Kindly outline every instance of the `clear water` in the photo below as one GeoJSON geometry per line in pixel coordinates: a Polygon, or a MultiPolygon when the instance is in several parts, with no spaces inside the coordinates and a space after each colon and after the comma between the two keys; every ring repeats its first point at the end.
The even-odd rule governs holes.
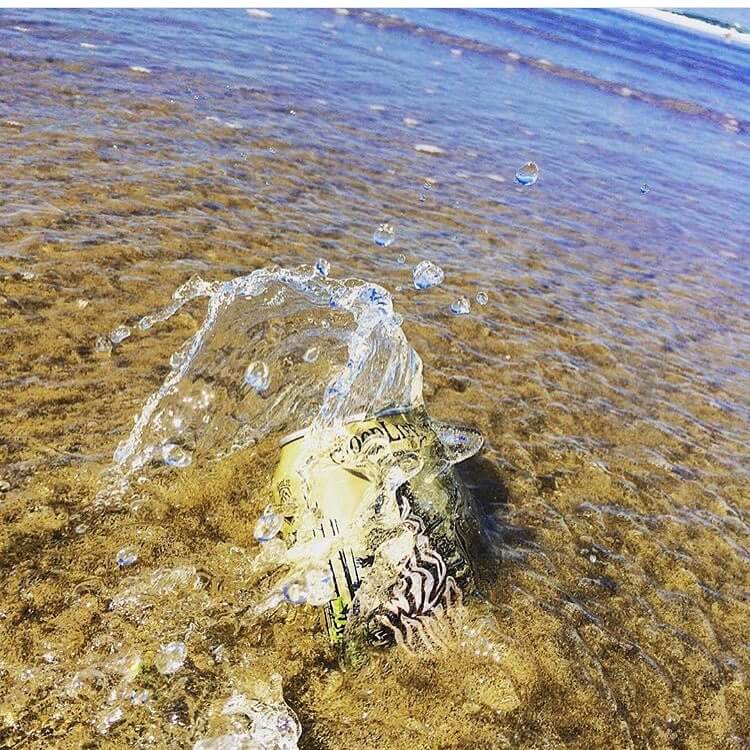
{"type": "MultiPolygon", "coordinates": [[[[0,568],[4,585],[0,611],[0,738],[12,746],[223,747],[274,740],[302,748],[743,747],[747,742],[750,389],[747,239],[750,210],[749,46],[622,12],[569,10],[270,11],[126,11],[0,10],[2,199],[0,203],[0,388],[0,568]],[[299,334],[289,355],[307,386],[329,383],[350,358],[329,290],[383,288],[394,342],[421,357],[424,401],[434,419],[472,424],[486,437],[485,449],[461,469],[483,529],[477,574],[484,600],[468,604],[445,648],[414,658],[392,648],[355,671],[342,670],[313,606],[273,607],[258,619],[254,609],[278,562],[279,538],[254,539],[278,451],[253,415],[266,414],[288,372],[273,314],[290,310],[282,283],[262,292],[264,318],[236,280],[273,266],[313,268],[320,258],[332,265],[313,282],[321,326],[292,314],[284,331],[299,334]],[[117,470],[131,479],[127,502],[96,502],[114,453],[117,470]],[[414,289],[412,269],[425,259],[444,269],[445,280],[432,289],[414,289]],[[252,360],[269,363],[269,388],[252,392],[242,376],[252,360]],[[212,356],[190,349],[213,304],[212,356]],[[533,187],[516,184],[515,170],[533,160],[542,175],[533,187]],[[175,379],[176,391],[148,404],[174,373],[189,369],[201,377],[175,379]],[[392,247],[374,243],[373,233],[386,220],[396,229],[392,247]],[[453,301],[489,296],[463,316],[450,313],[453,301]],[[203,460],[230,445],[226,459],[203,460]]],[[[405,404],[413,396],[397,369],[356,394],[360,404],[400,383],[405,404]]],[[[275,414],[274,430],[306,411],[287,393],[275,414]]],[[[328,393],[319,385],[321,402],[353,392],[345,381],[328,393]]],[[[363,308],[379,307],[379,292],[360,300],[363,308]]],[[[712,17],[742,24],[741,10],[712,17]]]]}

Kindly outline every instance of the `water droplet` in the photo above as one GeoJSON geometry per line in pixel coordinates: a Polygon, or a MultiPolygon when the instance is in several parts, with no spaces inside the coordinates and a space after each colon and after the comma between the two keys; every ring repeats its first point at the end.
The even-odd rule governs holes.
{"type": "Polygon", "coordinates": [[[282,527],[283,523],[283,519],[281,515],[275,512],[272,506],[268,504],[256,523],[254,529],[254,536],[257,541],[264,542],[271,540],[278,534],[282,527]]]}
{"type": "Polygon", "coordinates": [[[254,361],[245,369],[244,378],[246,384],[259,393],[266,391],[270,383],[270,372],[267,363],[260,361],[254,361]]]}
{"type": "Polygon", "coordinates": [[[387,247],[391,245],[395,238],[395,229],[390,223],[386,222],[379,225],[373,235],[373,239],[374,243],[380,246],[387,247]]]}
{"type": "Polygon", "coordinates": [[[185,644],[180,641],[175,641],[161,645],[159,651],[155,657],[154,661],[154,665],[159,672],[164,675],[174,674],[182,668],[187,655],[187,649],[185,644]]]}
{"type": "Polygon", "coordinates": [[[308,603],[314,606],[321,606],[332,600],[336,596],[334,587],[332,574],[330,568],[315,568],[307,572],[305,576],[305,585],[308,603]]]}
{"type": "Polygon", "coordinates": [[[120,721],[124,718],[124,712],[121,707],[117,707],[103,714],[97,721],[97,729],[100,734],[107,734],[112,726],[120,721]]]}
{"type": "Polygon", "coordinates": [[[116,555],[116,561],[118,566],[122,568],[127,567],[135,563],[138,559],[138,555],[134,546],[126,546],[119,550],[116,555]]]}
{"type": "Polygon", "coordinates": [[[465,296],[460,296],[456,301],[451,304],[450,308],[452,313],[459,315],[468,314],[470,311],[470,304],[468,298],[465,296]]]}
{"type": "Polygon", "coordinates": [[[95,347],[95,351],[99,353],[110,353],[112,349],[112,344],[109,338],[103,336],[99,336],[96,340],[95,347]]]}
{"type": "Polygon", "coordinates": [[[304,582],[300,579],[296,578],[287,582],[284,586],[282,590],[284,598],[291,604],[299,605],[304,604],[307,600],[307,593],[304,582]]]}
{"type": "Polygon", "coordinates": [[[539,168],[535,162],[528,162],[518,169],[515,176],[517,182],[525,186],[533,185],[537,180],[539,176],[539,168]]]}
{"type": "Polygon", "coordinates": [[[397,262],[400,264],[405,264],[406,262],[406,256],[403,254],[399,254],[397,257],[397,262]]]}
{"type": "Polygon", "coordinates": [[[650,186],[646,183],[645,183],[641,185],[640,190],[642,194],[648,194],[650,190],[650,186]]]}
{"type": "Polygon", "coordinates": [[[481,291],[477,293],[476,298],[477,303],[481,305],[486,305],[488,301],[488,296],[486,292],[481,291]]]}
{"type": "Polygon", "coordinates": [[[422,261],[416,267],[413,272],[414,286],[421,290],[428,289],[441,284],[444,279],[444,270],[430,261],[422,261]]]}
{"type": "Polygon", "coordinates": [[[306,351],[303,356],[304,361],[308,363],[313,363],[318,360],[319,355],[319,351],[318,347],[313,346],[306,351]]]}
{"type": "Polygon", "coordinates": [[[113,345],[117,345],[126,339],[132,334],[129,328],[125,326],[121,326],[116,329],[110,334],[110,340],[113,345]]]}
{"type": "Polygon", "coordinates": [[[319,275],[323,277],[327,277],[330,271],[330,262],[323,258],[319,258],[315,264],[315,270],[319,275]]]}
{"type": "Polygon", "coordinates": [[[191,463],[192,459],[189,453],[179,446],[172,443],[166,443],[162,448],[162,456],[164,463],[171,467],[178,468],[185,468],[191,463]]]}

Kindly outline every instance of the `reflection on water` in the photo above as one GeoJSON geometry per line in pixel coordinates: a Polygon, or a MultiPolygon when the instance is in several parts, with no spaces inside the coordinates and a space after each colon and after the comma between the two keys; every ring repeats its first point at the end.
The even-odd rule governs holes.
{"type": "MultiPolygon", "coordinates": [[[[741,50],[696,42],[609,14],[483,14],[410,11],[408,24],[376,14],[272,11],[270,18],[241,12],[163,15],[3,11],[2,204],[0,208],[0,334],[2,338],[0,481],[2,599],[0,603],[0,739],[11,747],[208,747],[215,738],[249,735],[261,748],[270,726],[292,748],[744,747],[748,740],[748,350],[746,223],[750,202],[741,50]],[[138,324],[194,275],[216,284],[273,265],[314,267],[320,258],[331,264],[318,280],[357,277],[389,289],[408,342],[423,359],[426,403],[433,418],[474,425],[486,436],[485,450],[461,469],[480,525],[472,541],[485,599],[458,608],[447,647],[433,653],[377,652],[358,670],[343,670],[313,607],[277,608],[259,621],[250,614],[275,569],[274,550],[254,539],[278,453],[270,439],[210,465],[190,459],[191,447],[164,434],[161,469],[132,483],[126,503],[96,504],[100,476],[146,400],[180,364],[180,348],[202,323],[206,309],[193,301],[147,334],[138,324]],[[424,260],[443,270],[442,284],[415,290],[412,272],[424,260]],[[514,183],[517,167],[533,160],[543,174],[530,188],[514,183]],[[373,232],[387,221],[395,231],[392,244],[374,242],[373,232]],[[470,313],[453,316],[449,307],[464,297],[470,313]],[[658,42],[660,54],[645,60],[642,50],[658,42]],[[503,42],[482,50],[490,31],[503,42]]],[[[329,363],[331,342],[299,341],[299,359],[316,369],[329,363]]]]}

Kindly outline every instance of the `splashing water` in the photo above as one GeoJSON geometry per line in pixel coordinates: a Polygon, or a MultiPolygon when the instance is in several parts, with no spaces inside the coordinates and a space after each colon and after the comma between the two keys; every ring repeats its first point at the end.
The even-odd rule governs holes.
{"type": "Polygon", "coordinates": [[[170,359],[171,370],[161,387],[148,398],[128,438],[116,449],[112,466],[105,473],[100,501],[114,500],[125,491],[133,474],[145,470],[163,455],[164,446],[178,446],[195,461],[220,459],[257,443],[271,433],[283,434],[302,427],[313,427],[312,433],[324,434],[364,414],[374,414],[390,409],[412,410],[422,406],[422,361],[408,343],[400,327],[401,318],[394,312],[390,294],[379,285],[351,279],[341,281],[325,278],[309,266],[291,270],[280,268],[263,269],[225,282],[206,282],[196,275],[173,293],[173,301],[164,309],[140,319],[139,328],[143,331],[170,318],[188,303],[201,298],[208,300],[206,315],[199,329],[170,359]],[[315,372],[296,365],[313,347],[318,351],[315,372]],[[282,292],[285,300],[279,305],[278,293],[282,292]],[[251,382],[246,379],[251,368],[251,382]]]}
{"type": "Polygon", "coordinates": [[[199,297],[208,299],[206,316],[198,330],[170,360],[172,369],[161,386],[146,402],[129,437],[118,448],[98,500],[113,504],[123,497],[134,474],[144,475],[160,459],[176,467],[220,459],[271,436],[297,431],[298,452],[289,470],[301,490],[294,502],[289,492],[277,493],[255,526],[255,536],[264,548],[258,556],[276,567],[254,610],[255,618],[283,604],[329,606],[335,594],[331,563],[344,549],[370,562],[362,569],[361,587],[355,588],[345,631],[360,642],[430,644],[434,631],[432,621],[461,600],[461,591],[473,590],[471,571],[455,523],[466,502],[451,466],[479,451],[483,440],[478,433],[430,421],[423,407],[421,361],[401,331],[402,317],[394,312],[391,297],[381,286],[353,279],[338,282],[305,265],[296,269],[269,268],[224,282],[207,283],[196,276],[173,293],[173,302],[163,310],[142,319],[139,327],[145,331],[199,297]],[[325,503],[327,482],[319,477],[342,466],[363,480],[349,512],[332,517],[325,503]],[[322,540],[315,530],[327,518],[337,530],[322,540]],[[292,538],[277,539],[286,519],[295,528],[292,538]],[[352,438],[352,424],[373,426],[352,438]],[[408,598],[399,593],[406,581],[412,581],[408,598]]]}
{"type": "Polygon", "coordinates": [[[323,277],[327,277],[329,274],[331,265],[329,261],[323,258],[319,258],[316,262],[315,267],[316,271],[323,277]]]}

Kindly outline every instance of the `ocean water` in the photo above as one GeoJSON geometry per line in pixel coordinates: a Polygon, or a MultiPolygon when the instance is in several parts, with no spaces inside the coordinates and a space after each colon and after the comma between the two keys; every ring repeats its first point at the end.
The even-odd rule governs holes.
{"type": "Polygon", "coordinates": [[[31,747],[186,747],[247,731],[251,711],[236,695],[271,706],[300,748],[747,748],[750,744],[749,374],[750,56],[747,10],[684,10],[721,33],[711,34],[624,11],[584,10],[269,10],[111,10],[0,10],[0,392],[0,576],[0,745],[31,747]],[[247,615],[269,576],[252,535],[277,454],[272,440],[220,461],[147,476],[125,505],[97,505],[100,476],[146,401],[168,374],[170,357],[202,322],[205,310],[193,303],[147,336],[137,326],[193,274],[220,282],[274,264],[290,267],[329,260],[331,278],[362,278],[388,289],[408,340],[423,359],[426,404],[433,417],[481,429],[486,448],[461,469],[491,543],[483,551],[482,600],[467,605],[468,626],[440,653],[376,652],[360,670],[343,669],[312,607],[282,608],[259,620],[247,615]],[[430,290],[415,290],[411,272],[421,260],[440,265],[446,280],[430,290]],[[518,185],[515,172],[531,160],[540,168],[534,185],[518,185]],[[102,351],[96,340],[125,325],[131,334],[102,351]],[[395,228],[391,245],[374,244],[373,233],[385,221],[395,228]],[[456,316],[450,306],[465,296],[470,313],[456,316]]]}

